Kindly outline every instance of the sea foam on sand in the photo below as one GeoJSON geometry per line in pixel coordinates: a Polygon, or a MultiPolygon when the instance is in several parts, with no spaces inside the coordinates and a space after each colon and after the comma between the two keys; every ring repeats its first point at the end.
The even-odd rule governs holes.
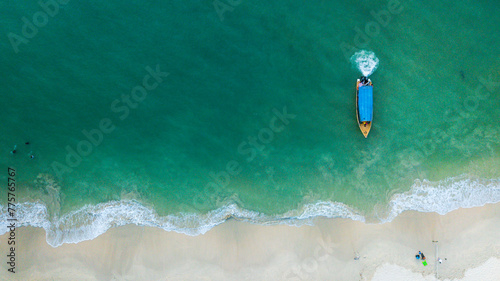
{"type": "MultiPolygon", "coordinates": [[[[47,233],[47,242],[54,247],[67,243],[77,243],[87,240],[91,240],[104,233],[110,228],[130,224],[160,228],[169,231],[173,231],[193,236],[203,234],[230,218],[264,225],[285,224],[297,226],[304,225],[311,225],[315,217],[344,218],[365,222],[365,217],[357,210],[340,202],[319,201],[315,203],[305,204],[299,209],[290,211],[280,215],[268,216],[257,212],[244,209],[235,204],[229,204],[205,214],[183,213],[164,216],[159,216],[154,209],[147,207],[135,200],[123,200],[121,201],[112,201],[95,205],[87,205],[79,209],[50,220],[46,206],[39,202],[28,202],[17,205],[17,226],[31,226],[44,228],[47,233]]],[[[470,179],[465,176],[461,176],[437,182],[417,180],[409,191],[394,195],[389,202],[387,211],[378,218],[381,223],[390,222],[402,212],[412,210],[420,212],[436,212],[442,215],[459,208],[469,208],[492,203],[500,202],[500,180],[470,179]]],[[[0,223],[1,234],[6,233],[8,216],[7,208],[1,206],[0,223]]]]}

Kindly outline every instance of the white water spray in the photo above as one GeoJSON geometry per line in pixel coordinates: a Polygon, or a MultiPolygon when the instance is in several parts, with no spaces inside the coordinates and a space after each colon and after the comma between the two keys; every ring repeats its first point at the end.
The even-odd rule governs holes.
{"type": "Polygon", "coordinates": [[[379,61],[374,52],[371,51],[361,50],[357,52],[350,58],[352,64],[356,66],[359,71],[361,72],[363,76],[367,77],[371,75],[377,69],[379,61]]]}

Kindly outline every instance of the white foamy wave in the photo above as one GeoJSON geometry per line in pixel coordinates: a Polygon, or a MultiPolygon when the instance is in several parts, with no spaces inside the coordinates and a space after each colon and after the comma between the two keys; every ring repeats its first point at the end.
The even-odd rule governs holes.
{"type": "Polygon", "coordinates": [[[304,205],[300,211],[291,211],[285,214],[296,219],[300,220],[304,220],[313,218],[321,216],[321,217],[334,218],[350,218],[350,219],[364,222],[366,218],[358,212],[352,208],[342,203],[336,202],[326,202],[322,201],[314,204],[308,204],[304,205]]]}
{"type": "Polygon", "coordinates": [[[496,203],[500,202],[500,179],[494,179],[490,180],[482,179],[471,179],[464,176],[454,178],[450,178],[446,180],[437,182],[433,182],[426,180],[421,181],[417,180],[408,192],[394,195],[389,202],[390,213],[386,219],[382,219],[382,222],[392,221],[398,215],[404,211],[411,210],[422,212],[435,212],[442,215],[460,208],[469,208],[481,206],[490,203],[496,203]]]}
{"type": "Polygon", "coordinates": [[[8,212],[8,208],[0,205],[1,214],[0,212],[0,229],[4,232],[0,232],[2,234],[8,231],[6,229],[11,222],[15,222],[15,226],[25,226],[30,225],[30,226],[47,228],[50,224],[48,220],[47,221],[48,215],[47,209],[45,205],[39,203],[25,202],[26,203],[16,204],[14,209],[13,216],[10,216],[8,212]],[[10,219],[17,219],[14,221],[10,219]]]}
{"type": "MultiPolygon", "coordinates": [[[[51,246],[56,247],[66,243],[76,243],[87,240],[91,240],[104,233],[110,228],[130,224],[142,226],[158,227],[168,231],[173,231],[193,236],[205,233],[215,226],[231,218],[252,223],[265,225],[276,224],[286,224],[298,226],[312,223],[312,219],[317,216],[350,218],[363,221],[363,217],[342,203],[324,202],[304,205],[302,209],[288,212],[279,216],[270,216],[240,208],[235,204],[230,204],[205,214],[185,213],[160,217],[153,209],[145,206],[134,200],[114,201],[93,205],[87,205],[78,210],[66,214],[51,223],[47,209],[42,203],[22,203],[17,206],[17,218],[16,227],[27,226],[41,227],[45,229],[47,241],[51,246]]],[[[7,232],[7,221],[8,215],[6,207],[2,207],[0,227],[3,231],[7,232]]]]}
{"type": "Polygon", "coordinates": [[[379,63],[379,59],[376,56],[374,52],[365,50],[361,50],[357,52],[350,58],[352,64],[362,73],[362,75],[367,77],[374,73],[377,68],[379,63]]]}
{"type": "MultiPolygon", "coordinates": [[[[311,225],[315,217],[344,218],[365,222],[365,218],[360,212],[349,206],[339,202],[320,201],[316,203],[306,204],[296,210],[292,210],[280,215],[268,216],[261,213],[244,209],[235,204],[229,204],[205,214],[186,213],[164,216],[159,216],[154,210],[134,200],[123,200],[85,206],[77,210],[51,220],[45,204],[35,202],[20,203],[16,207],[16,227],[25,226],[41,227],[45,229],[47,242],[54,247],[67,243],[76,243],[87,240],[91,240],[104,233],[110,228],[131,224],[161,228],[168,231],[173,231],[193,236],[203,234],[230,218],[257,224],[266,225],[284,224],[297,226],[306,225],[311,225]]],[[[394,195],[389,202],[387,215],[380,218],[380,222],[390,222],[398,215],[404,211],[411,210],[422,212],[436,212],[442,215],[459,208],[467,208],[500,202],[500,179],[492,180],[470,179],[463,176],[458,178],[451,178],[441,182],[417,181],[408,192],[394,195]]],[[[0,206],[0,229],[5,233],[10,222],[7,208],[0,206]]]]}

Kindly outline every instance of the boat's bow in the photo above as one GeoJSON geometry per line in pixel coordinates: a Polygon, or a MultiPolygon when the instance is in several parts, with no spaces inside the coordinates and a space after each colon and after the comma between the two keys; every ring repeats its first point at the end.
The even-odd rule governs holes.
{"type": "Polygon", "coordinates": [[[362,124],[364,123],[359,124],[360,129],[365,138],[367,138],[368,135],[370,131],[371,127],[371,122],[365,122],[367,123],[362,124]]]}

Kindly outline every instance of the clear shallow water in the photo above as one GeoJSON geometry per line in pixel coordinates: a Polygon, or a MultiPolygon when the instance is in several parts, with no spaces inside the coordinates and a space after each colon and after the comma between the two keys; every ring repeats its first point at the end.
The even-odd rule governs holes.
{"type": "MultiPolygon", "coordinates": [[[[16,55],[9,40],[10,32],[22,35],[22,16],[32,19],[33,14],[42,10],[35,0],[21,4],[0,4],[0,9],[9,12],[1,20],[0,33],[5,35],[0,43],[3,55],[0,59],[1,83],[1,165],[17,168],[19,185],[18,195],[23,201],[37,203],[23,205],[23,223],[42,226],[49,230],[48,241],[53,245],[90,239],[111,227],[126,223],[151,225],[192,234],[201,233],[232,215],[258,223],[286,222],[296,224],[316,215],[340,216],[373,222],[389,220],[403,209],[446,212],[453,209],[500,201],[499,137],[500,125],[490,118],[500,115],[499,32],[499,20],[492,7],[498,3],[467,1],[450,5],[429,2],[425,7],[415,1],[401,1],[402,10],[367,35],[356,37],[356,28],[374,27],[372,11],[377,15],[388,8],[386,1],[370,1],[370,5],[356,6],[341,3],[292,4],[288,3],[244,2],[225,14],[222,22],[211,3],[157,1],[146,4],[137,1],[84,4],[69,1],[25,44],[20,44],[16,55]],[[371,78],[375,85],[374,126],[365,140],[355,123],[354,84],[359,75],[343,48],[357,43],[359,48],[374,51],[381,62],[371,78]],[[67,162],[67,146],[74,150],[88,138],[81,132],[96,129],[105,117],[116,127],[73,168],[67,162]],[[158,64],[161,72],[170,73],[141,101],[130,105],[121,99],[144,81],[148,66],[155,69],[158,64]],[[58,175],[54,167],[56,162],[73,170],[58,175]],[[15,156],[8,153],[16,143],[19,147],[15,156]],[[126,106],[130,113],[125,117],[119,106],[126,106]],[[27,156],[31,150],[37,156],[33,161],[27,156]],[[291,116],[283,122],[284,109],[291,116]]],[[[1,188],[0,197],[7,198],[6,190],[1,188]]],[[[7,172],[0,177],[6,182],[7,172]]]]}

